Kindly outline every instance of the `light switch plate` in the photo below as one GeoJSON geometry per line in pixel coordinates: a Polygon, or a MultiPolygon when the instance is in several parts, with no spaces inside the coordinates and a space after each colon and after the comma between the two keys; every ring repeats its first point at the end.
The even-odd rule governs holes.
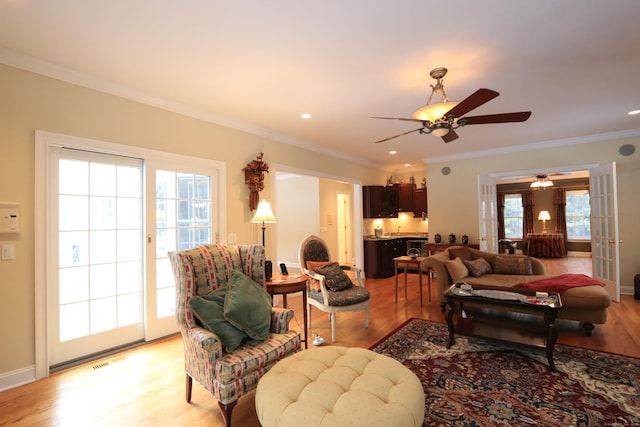
{"type": "Polygon", "coordinates": [[[2,260],[14,260],[15,258],[15,249],[14,245],[2,245],[2,260]]]}

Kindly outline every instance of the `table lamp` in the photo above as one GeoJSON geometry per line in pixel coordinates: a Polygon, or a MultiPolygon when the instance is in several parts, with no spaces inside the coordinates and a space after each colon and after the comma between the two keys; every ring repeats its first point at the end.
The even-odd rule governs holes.
{"type": "Polygon", "coordinates": [[[542,233],[546,234],[547,233],[546,226],[546,221],[551,219],[549,212],[545,210],[543,210],[539,212],[538,220],[540,220],[543,222],[543,226],[542,233]]]}
{"type": "MultiPolygon", "coordinates": [[[[251,222],[254,223],[262,223],[262,246],[265,247],[265,237],[266,223],[275,223],[276,219],[272,211],[270,203],[263,199],[259,203],[254,216],[251,222]]],[[[272,265],[271,261],[265,260],[265,279],[270,281],[272,273],[272,265]]]]}

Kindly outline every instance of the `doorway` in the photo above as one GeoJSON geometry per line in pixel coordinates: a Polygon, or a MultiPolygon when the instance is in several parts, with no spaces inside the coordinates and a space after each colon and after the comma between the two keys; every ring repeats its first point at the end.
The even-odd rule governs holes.
{"type": "Polygon", "coordinates": [[[278,220],[275,231],[277,250],[275,256],[279,263],[284,263],[288,266],[298,267],[298,250],[300,242],[311,233],[317,235],[325,240],[333,257],[337,261],[341,252],[345,251],[348,265],[354,263],[356,267],[363,268],[362,219],[362,186],[360,182],[350,178],[328,175],[277,164],[272,166],[274,173],[271,177],[276,199],[275,213],[278,220]],[[345,240],[345,246],[340,248],[338,228],[347,229],[341,237],[345,240]],[[339,200],[345,203],[339,215],[338,210],[339,200]],[[306,184],[302,186],[293,182],[297,180],[306,184]],[[345,249],[347,243],[351,245],[349,249],[345,249]],[[280,212],[285,216],[282,221],[280,212]],[[337,195],[342,195],[341,200],[337,195]],[[296,230],[296,234],[291,230],[296,230]]]}

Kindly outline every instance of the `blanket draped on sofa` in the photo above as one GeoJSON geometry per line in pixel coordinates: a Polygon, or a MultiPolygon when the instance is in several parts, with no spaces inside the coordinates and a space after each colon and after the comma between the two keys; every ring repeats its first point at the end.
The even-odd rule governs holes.
{"type": "Polygon", "coordinates": [[[561,274],[563,275],[554,276],[529,282],[516,284],[514,287],[532,289],[538,291],[545,291],[556,292],[561,294],[568,290],[576,287],[596,285],[604,287],[604,283],[600,281],[583,274],[561,274]]]}

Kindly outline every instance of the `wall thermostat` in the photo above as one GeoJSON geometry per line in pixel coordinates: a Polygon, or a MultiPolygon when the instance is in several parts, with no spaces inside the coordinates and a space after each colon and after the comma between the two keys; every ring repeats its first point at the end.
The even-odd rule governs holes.
{"type": "Polygon", "coordinates": [[[0,202],[0,233],[11,233],[20,231],[20,226],[19,203],[14,203],[0,202]]]}

